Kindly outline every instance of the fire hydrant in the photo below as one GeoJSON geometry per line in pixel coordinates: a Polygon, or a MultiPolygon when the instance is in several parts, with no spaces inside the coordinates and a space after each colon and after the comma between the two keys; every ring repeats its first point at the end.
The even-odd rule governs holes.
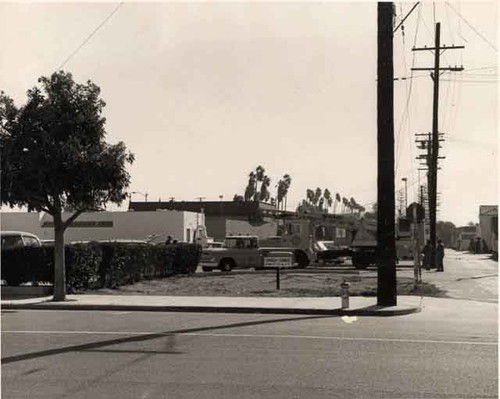
{"type": "Polygon", "coordinates": [[[341,284],[341,307],[342,309],[346,309],[349,308],[349,291],[350,283],[344,280],[341,284]]]}

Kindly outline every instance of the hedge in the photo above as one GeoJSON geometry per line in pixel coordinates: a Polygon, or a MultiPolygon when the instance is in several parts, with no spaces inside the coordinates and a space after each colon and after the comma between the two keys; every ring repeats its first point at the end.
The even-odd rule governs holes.
{"type": "MultiPolygon", "coordinates": [[[[201,247],[196,244],[181,243],[165,245],[134,244],[115,242],[103,243],[91,242],[83,244],[73,244],[65,246],[66,281],[68,292],[72,292],[100,288],[115,288],[121,285],[131,284],[140,280],[166,277],[179,274],[191,274],[195,272],[201,255],[201,247]]],[[[1,278],[11,285],[18,285],[25,282],[44,282],[53,283],[54,277],[54,246],[45,247],[30,247],[1,250],[1,278]]]]}

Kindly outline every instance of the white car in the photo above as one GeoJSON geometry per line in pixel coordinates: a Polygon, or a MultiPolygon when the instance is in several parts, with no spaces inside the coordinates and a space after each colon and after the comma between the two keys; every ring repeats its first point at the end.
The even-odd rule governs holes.
{"type": "Polygon", "coordinates": [[[26,247],[33,246],[38,247],[42,246],[40,239],[35,235],[31,233],[19,231],[0,231],[1,241],[1,249],[7,249],[21,247],[26,247]]]}

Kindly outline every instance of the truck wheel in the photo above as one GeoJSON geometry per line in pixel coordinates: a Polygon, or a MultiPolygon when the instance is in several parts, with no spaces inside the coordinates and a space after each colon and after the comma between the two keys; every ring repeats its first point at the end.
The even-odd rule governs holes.
{"type": "Polygon", "coordinates": [[[203,266],[202,269],[204,272],[210,272],[214,269],[211,267],[207,267],[203,266]]]}
{"type": "Polygon", "coordinates": [[[234,262],[231,260],[227,259],[220,261],[220,267],[219,265],[220,270],[226,272],[230,272],[234,266],[234,262]]]}
{"type": "Polygon", "coordinates": [[[295,253],[295,259],[298,264],[299,269],[300,268],[304,268],[308,266],[310,262],[308,257],[306,253],[304,251],[300,250],[296,250],[295,253]]]}

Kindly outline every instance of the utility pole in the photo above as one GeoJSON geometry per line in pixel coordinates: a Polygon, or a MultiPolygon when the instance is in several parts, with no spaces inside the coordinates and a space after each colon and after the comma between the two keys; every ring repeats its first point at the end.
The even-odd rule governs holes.
{"type": "Polygon", "coordinates": [[[378,270],[377,291],[377,305],[382,306],[397,306],[396,276],[395,221],[394,144],[394,97],[393,82],[394,78],[393,59],[393,2],[377,2],[378,23],[377,98],[378,173],[377,186],[378,213],[377,222],[377,266],[378,270]]]}
{"type": "Polygon", "coordinates": [[[405,206],[405,216],[409,216],[406,213],[407,213],[408,203],[408,197],[407,182],[407,178],[405,177],[401,180],[404,181],[405,189],[404,202],[405,206]]]}
{"type": "Polygon", "coordinates": [[[459,67],[440,67],[440,57],[443,51],[450,49],[463,49],[465,46],[441,46],[440,41],[440,35],[441,25],[438,21],[435,28],[435,47],[413,48],[412,51],[434,51],[434,68],[412,68],[412,70],[431,71],[431,75],[434,84],[433,91],[433,107],[432,130],[432,137],[431,139],[428,178],[429,211],[430,233],[430,237],[432,249],[431,266],[435,266],[436,244],[436,206],[437,184],[437,177],[439,153],[439,131],[438,127],[439,105],[439,78],[442,71],[463,71],[463,66],[459,67]]]}

